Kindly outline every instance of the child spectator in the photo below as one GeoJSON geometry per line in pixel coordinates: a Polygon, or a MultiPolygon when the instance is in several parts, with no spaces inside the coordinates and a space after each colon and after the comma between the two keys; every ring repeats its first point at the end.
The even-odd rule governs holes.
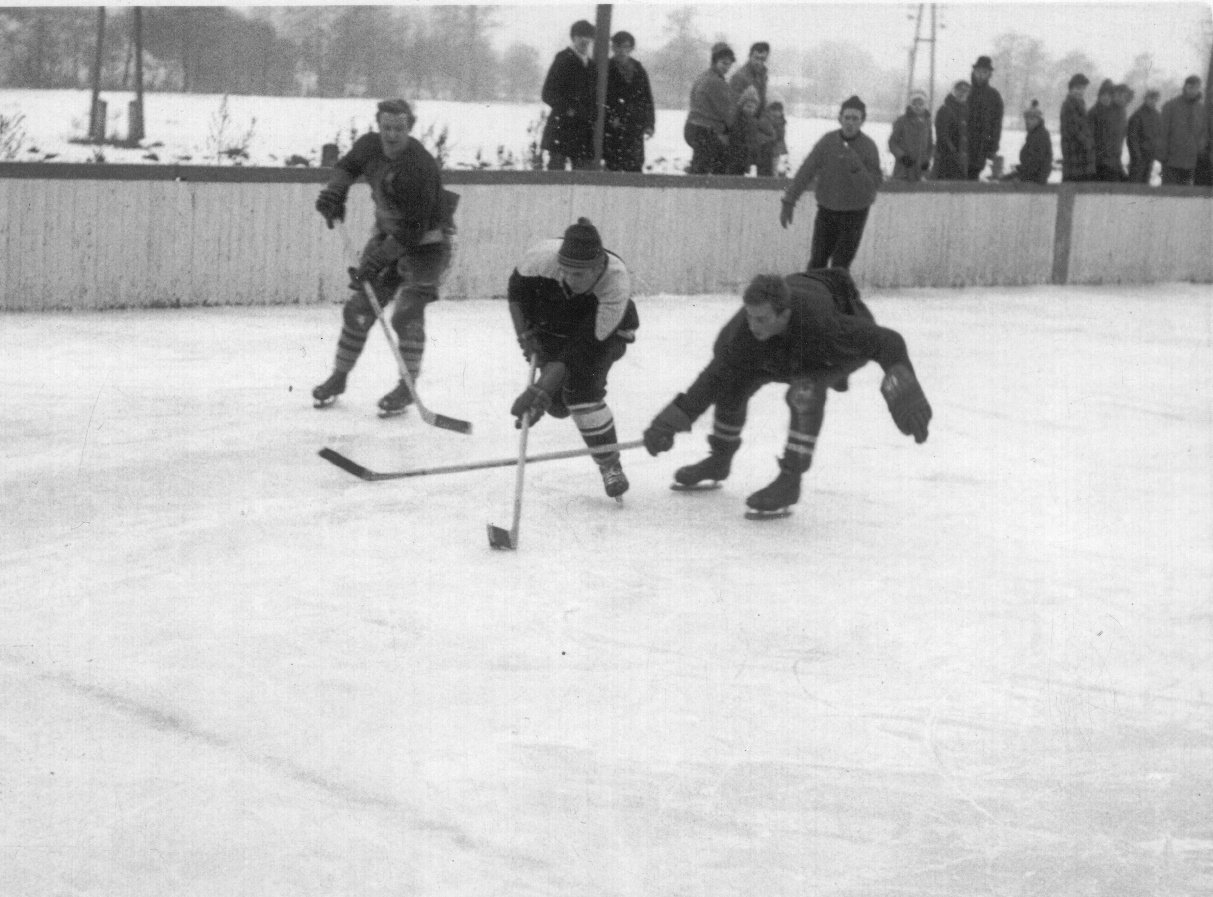
{"type": "Polygon", "coordinates": [[[914,182],[921,180],[929,169],[934,146],[931,117],[927,104],[927,94],[919,88],[910,92],[909,101],[904,114],[895,120],[888,143],[895,160],[892,178],[914,182]]]}
{"type": "Polygon", "coordinates": [[[1010,179],[1028,183],[1047,184],[1054,163],[1051,137],[1044,124],[1043,117],[1038,101],[1034,99],[1023,113],[1025,125],[1026,137],[1019,156],[1019,165],[1010,179]]]}
{"type": "Polygon", "coordinates": [[[764,153],[760,158],[757,170],[758,176],[763,177],[775,176],[781,169],[784,159],[788,153],[786,142],[786,118],[782,101],[772,100],[761,114],[770,124],[774,131],[775,138],[772,143],[766,144],[764,153]]]}
{"type": "Polygon", "coordinates": [[[757,89],[752,85],[745,88],[738,101],[737,119],[734,129],[730,134],[730,161],[728,173],[735,175],[747,175],[754,160],[758,159],[775,141],[775,130],[769,119],[759,115],[760,99],[757,89]]]}

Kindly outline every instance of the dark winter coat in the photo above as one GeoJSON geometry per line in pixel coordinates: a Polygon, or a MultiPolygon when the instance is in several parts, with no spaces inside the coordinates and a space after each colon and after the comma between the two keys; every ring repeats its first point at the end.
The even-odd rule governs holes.
{"type": "Polygon", "coordinates": [[[1198,155],[1205,150],[1208,137],[1207,112],[1199,93],[1194,100],[1188,100],[1182,94],[1164,103],[1161,111],[1158,147],[1158,159],[1166,166],[1186,170],[1194,169],[1198,155]]]}
{"type": "Polygon", "coordinates": [[[966,107],[969,146],[968,165],[969,173],[978,172],[985,167],[985,162],[999,152],[1004,106],[1000,93],[989,84],[979,85],[974,78],[966,107]]]}
{"type": "Polygon", "coordinates": [[[939,180],[962,180],[967,177],[968,151],[967,118],[964,105],[949,93],[936,115],[935,124],[935,155],[933,177],[939,180]]]}
{"type": "Polygon", "coordinates": [[[760,342],[747,325],[744,309],[739,310],[720,332],[713,347],[713,358],[676,403],[694,421],[724,393],[737,393],[742,384],[765,381],[787,383],[804,377],[825,377],[856,369],[869,361],[876,361],[885,371],[899,363],[912,368],[904,339],[895,331],[876,325],[846,273],[829,270],[790,275],[786,279],[790,292],[791,317],[785,332],[760,342]]]}
{"type": "Polygon", "coordinates": [[[639,62],[632,60],[626,69],[615,59],[611,59],[608,66],[603,155],[606,170],[639,172],[643,170],[644,158],[644,132],[655,129],[655,107],[649,78],[644,68],[639,62]]]}
{"type": "Polygon", "coordinates": [[[1126,130],[1126,138],[1130,159],[1130,179],[1139,182],[1147,182],[1157,151],[1157,145],[1160,133],[1160,115],[1159,111],[1144,103],[1128,119],[1126,130]]]}
{"type": "Polygon", "coordinates": [[[777,138],[776,129],[770,119],[762,115],[750,115],[743,111],[739,111],[730,140],[730,155],[729,174],[747,175],[752,164],[757,164],[761,158],[769,157],[771,149],[777,138]]]}
{"type": "Polygon", "coordinates": [[[1045,185],[1052,171],[1053,163],[1053,152],[1051,136],[1044,124],[1040,122],[1027,132],[1019,157],[1019,166],[1016,174],[1017,180],[1045,185]]]}
{"type": "Polygon", "coordinates": [[[733,128],[737,114],[737,102],[727,81],[714,68],[710,68],[696,78],[691,87],[688,116],[686,124],[691,127],[706,128],[716,134],[726,133],[733,128]]]}
{"type": "Polygon", "coordinates": [[[1088,116],[1091,130],[1094,159],[1097,172],[1109,173],[1120,178],[1124,177],[1122,157],[1127,125],[1124,109],[1115,103],[1106,106],[1097,102],[1089,111],[1088,116]]]}
{"type": "Polygon", "coordinates": [[[1090,123],[1087,116],[1084,101],[1080,98],[1067,97],[1062,104],[1060,112],[1060,141],[1062,157],[1063,180],[1087,179],[1095,173],[1095,161],[1090,123]]]}
{"type": "Polygon", "coordinates": [[[917,181],[924,177],[930,165],[934,146],[934,141],[929,110],[925,109],[920,113],[914,111],[913,106],[907,106],[904,114],[896,119],[887,145],[895,160],[892,178],[898,180],[917,181]]]}
{"type": "Polygon", "coordinates": [[[875,202],[878,189],[883,180],[876,144],[866,135],[861,132],[850,142],[843,140],[841,128],[827,133],[818,141],[800,166],[785,193],[784,200],[794,205],[810,184],[816,181],[815,196],[818,207],[832,211],[857,211],[869,208],[875,202]]]}
{"type": "Polygon", "coordinates": [[[545,79],[541,95],[542,99],[551,109],[541,140],[541,149],[577,160],[587,160],[594,158],[593,139],[597,108],[596,87],[596,67],[592,59],[585,63],[572,48],[566,48],[555,56],[545,79]]]}

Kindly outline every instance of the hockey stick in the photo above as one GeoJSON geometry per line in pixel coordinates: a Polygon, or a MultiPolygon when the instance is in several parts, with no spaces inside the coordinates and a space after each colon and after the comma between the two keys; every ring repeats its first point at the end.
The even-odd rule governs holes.
{"type": "MultiPolygon", "coordinates": [[[[365,481],[381,481],[510,466],[519,463],[519,458],[510,458],[415,469],[406,471],[384,472],[373,471],[330,448],[324,447],[318,453],[321,457],[345,471],[365,481]]],[[[643,439],[591,448],[558,451],[528,456],[525,462],[530,463],[571,458],[597,453],[629,450],[643,446],[643,439]]]]}
{"type": "MultiPolygon", "coordinates": [[[[373,288],[364,280],[358,280],[359,286],[371,305],[384,333],[397,364],[401,379],[406,385],[423,420],[430,425],[467,435],[471,433],[472,423],[433,412],[425,406],[417,390],[413,379],[406,366],[399,347],[391,332],[373,288]]],[[[340,228],[347,254],[357,265],[357,256],[345,224],[341,222],[340,228]]]]}
{"type": "MultiPolygon", "coordinates": [[[[519,448],[516,477],[512,528],[508,531],[489,523],[487,527],[490,548],[515,550],[518,545],[526,456],[527,439],[531,421],[531,414],[528,410],[522,414],[519,442],[519,448]]],[[[528,378],[528,391],[535,381],[535,375],[538,365],[538,353],[532,353],[528,378]]]]}

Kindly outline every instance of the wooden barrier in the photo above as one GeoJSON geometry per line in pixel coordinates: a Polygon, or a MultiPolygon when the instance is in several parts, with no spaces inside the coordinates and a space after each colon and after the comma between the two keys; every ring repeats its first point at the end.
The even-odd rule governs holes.
{"type": "MultiPolygon", "coordinates": [[[[342,300],[347,292],[341,239],[327,230],[314,210],[315,194],[331,173],[325,169],[0,163],[0,310],[88,309],[226,304],[292,304],[342,300]]],[[[873,208],[852,273],[867,288],[990,286],[1077,282],[1145,283],[1176,280],[1213,281],[1213,197],[1205,190],[1094,185],[1037,186],[951,182],[886,185],[873,208]]],[[[806,265],[815,209],[811,193],[802,198],[790,229],[779,226],[779,202],[786,180],[577,172],[449,172],[443,181],[461,195],[457,252],[443,292],[447,298],[502,296],[509,274],[526,247],[537,239],[556,237],[579,215],[595,221],[607,246],[629,261],[639,294],[736,292],[757,272],[792,272],[806,265]]],[[[358,242],[370,234],[370,191],[354,186],[346,220],[358,242]]]]}

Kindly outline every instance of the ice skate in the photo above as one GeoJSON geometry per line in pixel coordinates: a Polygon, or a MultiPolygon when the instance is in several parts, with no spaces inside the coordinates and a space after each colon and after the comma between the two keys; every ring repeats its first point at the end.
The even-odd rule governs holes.
{"type": "Polygon", "coordinates": [[[781,459],[779,476],[769,485],[750,495],[746,502],[750,510],[746,512],[747,519],[771,519],[789,516],[791,512],[790,507],[799,501],[802,471],[795,465],[781,459]]]}
{"type": "Polygon", "coordinates": [[[346,383],[346,372],[334,371],[326,381],[314,388],[312,392],[315,408],[323,408],[334,403],[337,397],[345,391],[346,383]]]}
{"type": "Polygon", "coordinates": [[[622,503],[622,496],[628,489],[630,485],[619,460],[615,461],[599,467],[603,480],[604,488],[607,495],[622,503]]]}
{"type": "Polygon", "coordinates": [[[720,483],[729,476],[732,454],[713,450],[707,457],[698,463],[680,468],[674,474],[674,482],[670,487],[677,491],[694,491],[720,488],[720,483]]]}
{"type": "Polygon", "coordinates": [[[412,394],[405,382],[401,380],[394,389],[380,399],[378,405],[380,410],[379,416],[385,418],[403,414],[414,401],[412,394]]]}

